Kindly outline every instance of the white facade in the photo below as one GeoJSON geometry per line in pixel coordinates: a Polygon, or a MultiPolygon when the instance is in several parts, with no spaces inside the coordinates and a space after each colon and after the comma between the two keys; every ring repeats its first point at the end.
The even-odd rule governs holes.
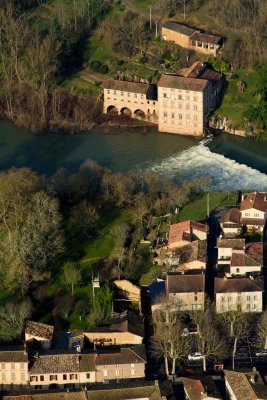
{"type": "Polygon", "coordinates": [[[233,249],[234,248],[228,247],[218,247],[218,265],[223,264],[225,265],[228,264],[230,265],[233,249]]]}
{"type": "Polygon", "coordinates": [[[254,208],[250,208],[252,209],[248,209],[241,211],[241,222],[244,220],[251,219],[253,220],[253,224],[247,224],[248,226],[259,226],[260,228],[262,225],[262,219],[265,223],[266,219],[266,212],[261,211],[254,208]],[[254,223],[258,220],[258,225],[257,224],[254,223]]]}
{"type": "Polygon", "coordinates": [[[228,293],[216,293],[216,312],[219,313],[231,311],[235,311],[239,310],[243,312],[262,312],[263,307],[262,304],[262,291],[257,291],[249,292],[236,292],[228,293]]]}
{"type": "Polygon", "coordinates": [[[205,92],[168,88],[158,86],[158,109],[159,119],[158,117],[159,131],[162,132],[177,133],[195,136],[201,136],[204,130],[205,116],[205,92]]]}
{"type": "Polygon", "coordinates": [[[13,387],[20,386],[20,385],[25,386],[27,385],[28,381],[28,362],[1,362],[0,365],[0,388],[4,389],[9,385],[13,385],[13,387]]]}

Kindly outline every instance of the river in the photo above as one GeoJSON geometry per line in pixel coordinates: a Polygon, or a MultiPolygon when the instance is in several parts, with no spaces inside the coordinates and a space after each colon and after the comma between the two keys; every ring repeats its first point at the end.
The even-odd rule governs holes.
{"type": "Polygon", "coordinates": [[[12,167],[28,166],[42,174],[51,175],[60,167],[64,167],[74,172],[85,160],[89,158],[115,171],[127,172],[132,169],[151,170],[177,178],[182,181],[205,175],[210,176],[212,181],[210,190],[267,189],[267,142],[259,142],[229,135],[221,135],[215,138],[206,146],[192,138],[159,133],[154,129],[147,133],[120,131],[114,129],[114,133],[106,133],[97,129],[87,133],[71,135],[55,134],[34,135],[27,130],[17,127],[8,121],[0,120],[0,169],[3,170],[12,167]]]}

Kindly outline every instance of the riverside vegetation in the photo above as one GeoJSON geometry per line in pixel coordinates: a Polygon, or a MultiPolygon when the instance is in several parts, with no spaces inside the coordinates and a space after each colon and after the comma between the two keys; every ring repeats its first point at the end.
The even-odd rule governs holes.
{"type": "MultiPolygon", "coordinates": [[[[64,328],[80,329],[110,322],[113,290],[109,282],[114,277],[125,277],[137,283],[148,284],[160,273],[152,262],[153,257],[148,244],[141,243],[143,238],[153,242],[158,236],[163,237],[168,230],[169,223],[189,218],[206,218],[206,195],[202,190],[206,187],[207,177],[179,185],[167,178],[151,172],[143,174],[133,172],[126,174],[114,173],[88,160],[73,175],[63,168],[49,178],[45,178],[26,168],[8,170],[0,173],[0,278],[0,340],[4,341],[20,338],[25,319],[31,317],[41,322],[53,323],[55,317],[64,328]],[[91,278],[93,274],[99,272],[102,285],[93,298],[91,278]],[[180,213],[176,214],[176,209],[181,209],[180,213]]],[[[210,197],[210,206],[211,210],[217,206],[235,204],[238,195],[231,193],[213,193],[210,197]]]]}
{"type": "MultiPolygon", "coordinates": [[[[267,5],[264,0],[255,1],[229,0],[223,2],[211,0],[185,0],[186,19],[185,23],[224,36],[226,40],[222,54],[218,59],[208,58],[155,38],[154,26],[150,29],[148,18],[150,13],[143,0],[130,0],[131,11],[127,11],[123,0],[27,0],[22,2],[15,0],[3,0],[1,4],[0,17],[0,114],[20,125],[39,132],[46,130],[80,131],[89,129],[93,122],[103,123],[101,91],[99,83],[119,73],[128,78],[135,78],[156,82],[162,72],[174,72],[199,58],[211,64],[214,68],[227,74],[228,86],[224,100],[217,114],[227,117],[232,127],[245,129],[249,133],[260,138],[266,138],[267,73],[266,34],[267,5]]],[[[151,0],[153,16],[161,22],[171,17],[179,21],[183,20],[184,1],[176,0],[151,0]]]]}

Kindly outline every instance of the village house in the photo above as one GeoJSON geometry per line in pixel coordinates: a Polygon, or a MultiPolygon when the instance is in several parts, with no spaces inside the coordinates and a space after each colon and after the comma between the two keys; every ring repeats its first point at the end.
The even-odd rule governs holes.
{"type": "Polygon", "coordinates": [[[188,242],[191,242],[199,240],[203,241],[207,239],[208,229],[208,225],[204,224],[190,220],[170,225],[168,237],[168,248],[170,249],[182,246],[188,242]]]}
{"type": "Polygon", "coordinates": [[[144,346],[136,346],[132,348],[105,349],[87,353],[67,352],[61,353],[57,351],[43,354],[37,354],[32,361],[29,370],[29,379],[31,388],[39,389],[76,388],[98,382],[108,382],[114,380],[144,378],[145,374],[146,357],[144,346]]]}
{"type": "Polygon", "coordinates": [[[255,371],[248,373],[240,372],[236,371],[224,370],[225,382],[227,394],[227,399],[232,400],[262,400],[267,399],[267,387],[264,382],[259,373],[260,372],[255,371]]]}
{"type": "Polygon", "coordinates": [[[222,234],[224,238],[232,238],[239,237],[242,233],[241,214],[239,209],[237,208],[232,208],[228,210],[227,210],[222,216],[219,221],[222,234]]]}
{"type": "Polygon", "coordinates": [[[140,287],[139,287],[128,280],[124,279],[120,279],[122,280],[117,280],[113,281],[113,284],[119,293],[120,296],[129,300],[133,303],[137,305],[139,310],[141,309],[141,291],[140,287]]]}
{"type": "Polygon", "coordinates": [[[92,329],[83,332],[84,336],[92,343],[98,345],[138,345],[143,343],[144,333],[144,321],[142,316],[132,313],[134,312],[125,311],[124,313],[120,314],[117,318],[113,320],[112,324],[108,326],[99,327],[92,329]]]}
{"type": "Polygon", "coordinates": [[[220,238],[218,239],[217,240],[217,250],[218,252],[217,257],[217,261],[218,267],[221,266],[230,266],[231,263],[232,253],[235,250],[244,250],[245,248],[245,239],[237,239],[239,238],[232,239],[228,239],[220,238]]]}
{"type": "Polygon", "coordinates": [[[139,118],[157,124],[160,132],[197,136],[202,136],[208,124],[208,119],[211,111],[215,109],[220,100],[225,81],[224,76],[220,73],[209,68],[207,64],[199,62],[195,62],[191,67],[179,70],[177,74],[169,74],[162,75],[157,85],[151,85],[147,84],[115,80],[107,82],[104,88],[104,113],[115,112],[120,115],[123,114],[135,118],[139,118]]]}
{"type": "Polygon", "coordinates": [[[180,379],[183,384],[184,392],[185,396],[185,400],[222,400],[223,398],[217,388],[215,384],[209,376],[201,379],[195,378],[189,378],[183,377],[180,379]]]}
{"type": "Polygon", "coordinates": [[[28,356],[26,348],[20,347],[10,346],[6,346],[0,349],[0,389],[4,390],[11,389],[17,389],[26,387],[28,383],[28,356]]]}
{"type": "Polygon", "coordinates": [[[222,37],[204,33],[200,31],[173,21],[168,21],[163,24],[162,28],[161,35],[164,40],[173,42],[185,48],[209,55],[216,56],[220,50],[223,45],[223,39],[222,37]]]}
{"type": "Polygon", "coordinates": [[[258,229],[262,231],[266,221],[267,209],[267,193],[255,192],[243,194],[241,200],[240,207],[241,219],[241,223],[249,229],[253,228],[258,229]]]}
{"type": "Polygon", "coordinates": [[[205,274],[195,275],[186,275],[175,273],[168,273],[165,285],[166,285],[166,296],[168,300],[172,303],[177,304],[177,307],[182,311],[186,311],[199,310],[204,309],[205,295],[205,274]]]}
{"type": "Polygon", "coordinates": [[[255,260],[262,265],[263,265],[263,242],[252,242],[246,244],[246,251],[245,249],[246,254],[255,260]]]}
{"type": "Polygon", "coordinates": [[[245,250],[233,250],[230,263],[230,267],[229,271],[226,271],[232,276],[236,275],[239,276],[245,276],[260,275],[262,271],[262,265],[258,261],[254,259],[250,256],[245,253],[245,250]]]}
{"type": "Polygon", "coordinates": [[[257,313],[262,312],[263,308],[263,288],[262,281],[256,280],[249,278],[244,277],[240,278],[222,278],[216,277],[214,286],[216,306],[216,311],[217,313],[233,311],[239,310],[243,312],[252,312],[257,313]]]}
{"type": "Polygon", "coordinates": [[[29,342],[35,340],[39,342],[43,350],[47,350],[51,348],[54,330],[54,326],[53,326],[32,321],[27,321],[25,329],[25,338],[26,342],[29,342]]]}

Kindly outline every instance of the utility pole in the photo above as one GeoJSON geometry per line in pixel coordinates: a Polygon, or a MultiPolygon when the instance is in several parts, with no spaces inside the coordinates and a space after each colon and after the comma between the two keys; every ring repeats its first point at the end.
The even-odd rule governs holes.
{"type": "Polygon", "coordinates": [[[186,18],[186,0],[184,0],[184,21],[186,18]]]}
{"type": "Polygon", "coordinates": [[[150,4],[150,29],[152,29],[152,7],[150,4]]]}
{"type": "Polygon", "coordinates": [[[156,39],[158,36],[158,21],[156,21],[156,39]]]}
{"type": "Polygon", "coordinates": [[[207,194],[207,217],[209,217],[210,213],[210,205],[209,192],[207,194]]]}

